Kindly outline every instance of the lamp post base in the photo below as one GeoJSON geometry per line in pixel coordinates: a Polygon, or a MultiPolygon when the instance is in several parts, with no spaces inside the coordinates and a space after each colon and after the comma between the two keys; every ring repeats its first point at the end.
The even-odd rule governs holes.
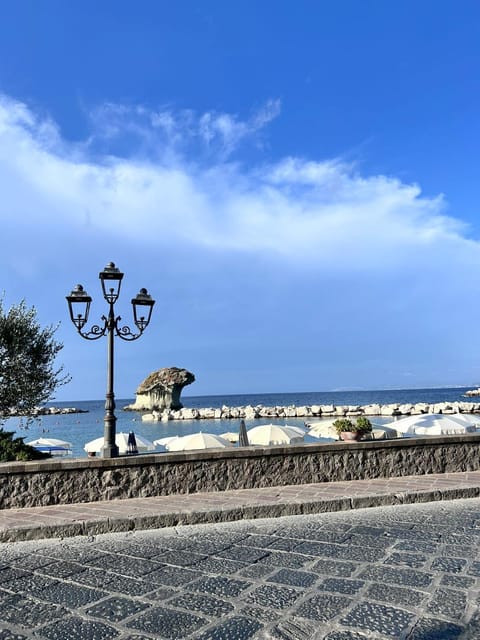
{"type": "Polygon", "coordinates": [[[105,458],[114,458],[119,456],[119,450],[118,446],[116,444],[112,445],[104,445],[104,446],[102,450],[102,457],[105,458]]]}

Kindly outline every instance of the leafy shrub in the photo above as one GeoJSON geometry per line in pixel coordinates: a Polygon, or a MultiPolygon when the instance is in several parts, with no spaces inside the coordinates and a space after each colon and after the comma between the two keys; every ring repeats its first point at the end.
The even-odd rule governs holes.
{"type": "Polygon", "coordinates": [[[343,432],[354,432],[367,433],[372,431],[372,425],[369,419],[363,416],[357,418],[355,423],[351,420],[347,418],[341,418],[336,420],[332,425],[336,431],[338,435],[343,432]]]}
{"type": "Polygon", "coordinates": [[[0,428],[0,462],[37,460],[42,459],[49,458],[50,454],[43,453],[32,447],[24,443],[22,437],[18,438],[14,438],[14,432],[8,432],[0,428]]]}

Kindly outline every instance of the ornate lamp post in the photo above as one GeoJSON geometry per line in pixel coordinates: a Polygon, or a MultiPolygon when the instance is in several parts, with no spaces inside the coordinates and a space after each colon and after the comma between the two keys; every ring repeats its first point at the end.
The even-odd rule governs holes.
{"type": "Polygon", "coordinates": [[[102,287],[103,295],[109,306],[108,316],[102,316],[103,325],[93,325],[89,331],[82,331],[88,320],[90,306],[92,299],[79,283],[73,290],[70,295],[66,297],[69,309],[70,317],[78,332],[84,339],[95,340],[107,335],[107,384],[104,425],[104,445],[102,453],[105,458],[117,457],[119,451],[115,441],[116,427],[114,388],[114,335],[124,340],[131,341],[138,339],[149,324],[155,302],[143,287],[132,301],[134,321],[139,333],[133,333],[128,326],[120,326],[121,316],[115,316],[114,306],[119,296],[123,274],[111,261],[99,275],[102,287]]]}

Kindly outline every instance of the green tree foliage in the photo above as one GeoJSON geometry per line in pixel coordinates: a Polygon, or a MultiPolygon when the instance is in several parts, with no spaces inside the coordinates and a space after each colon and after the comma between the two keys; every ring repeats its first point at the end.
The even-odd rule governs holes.
{"type": "Polygon", "coordinates": [[[14,432],[7,432],[0,428],[0,462],[19,461],[24,461],[48,458],[50,455],[39,451],[23,442],[23,438],[14,438],[14,432]]]}
{"type": "Polygon", "coordinates": [[[4,302],[0,301],[0,416],[6,417],[12,413],[28,416],[33,414],[34,409],[51,399],[56,388],[68,382],[69,377],[63,374],[63,367],[55,369],[55,357],[64,346],[53,338],[57,327],[51,326],[42,329],[38,321],[35,308],[27,308],[25,301],[13,306],[6,312],[3,307],[4,302]]]}
{"type": "MultiPolygon", "coordinates": [[[[0,299],[0,421],[12,415],[33,416],[35,408],[42,405],[52,398],[56,389],[69,381],[69,376],[64,374],[63,367],[55,368],[55,358],[63,346],[53,338],[57,327],[51,326],[42,329],[38,321],[35,308],[28,308],[24,301],[6,311],[0,299]]],[[[46,456],[23,443],[23,438],[14,438],[14,433],[0,430],[0,461],[38,459],[46,456]]]]}

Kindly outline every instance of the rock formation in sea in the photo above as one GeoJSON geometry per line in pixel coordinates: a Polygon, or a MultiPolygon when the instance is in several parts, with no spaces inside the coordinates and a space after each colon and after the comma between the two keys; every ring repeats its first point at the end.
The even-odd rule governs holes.
{"type": "Polygon", "coordinates": [[[181,392],[184,387],[195,381],[195,377],[192,373],[185,369],[174,367],[163,368],[151,373],[147,377],[139,386],[136,391],[136,399],[134,403],[125,407],[125,410],[150,411],[179,410],[183,407],[180,398],[181,392]]]}
{"type": "Polygon", "coordinates": [[[480,388],[475,388],[477,389],[467,390],[464,395],[465,397],[469,397],[480,396],[480,388]]]}

